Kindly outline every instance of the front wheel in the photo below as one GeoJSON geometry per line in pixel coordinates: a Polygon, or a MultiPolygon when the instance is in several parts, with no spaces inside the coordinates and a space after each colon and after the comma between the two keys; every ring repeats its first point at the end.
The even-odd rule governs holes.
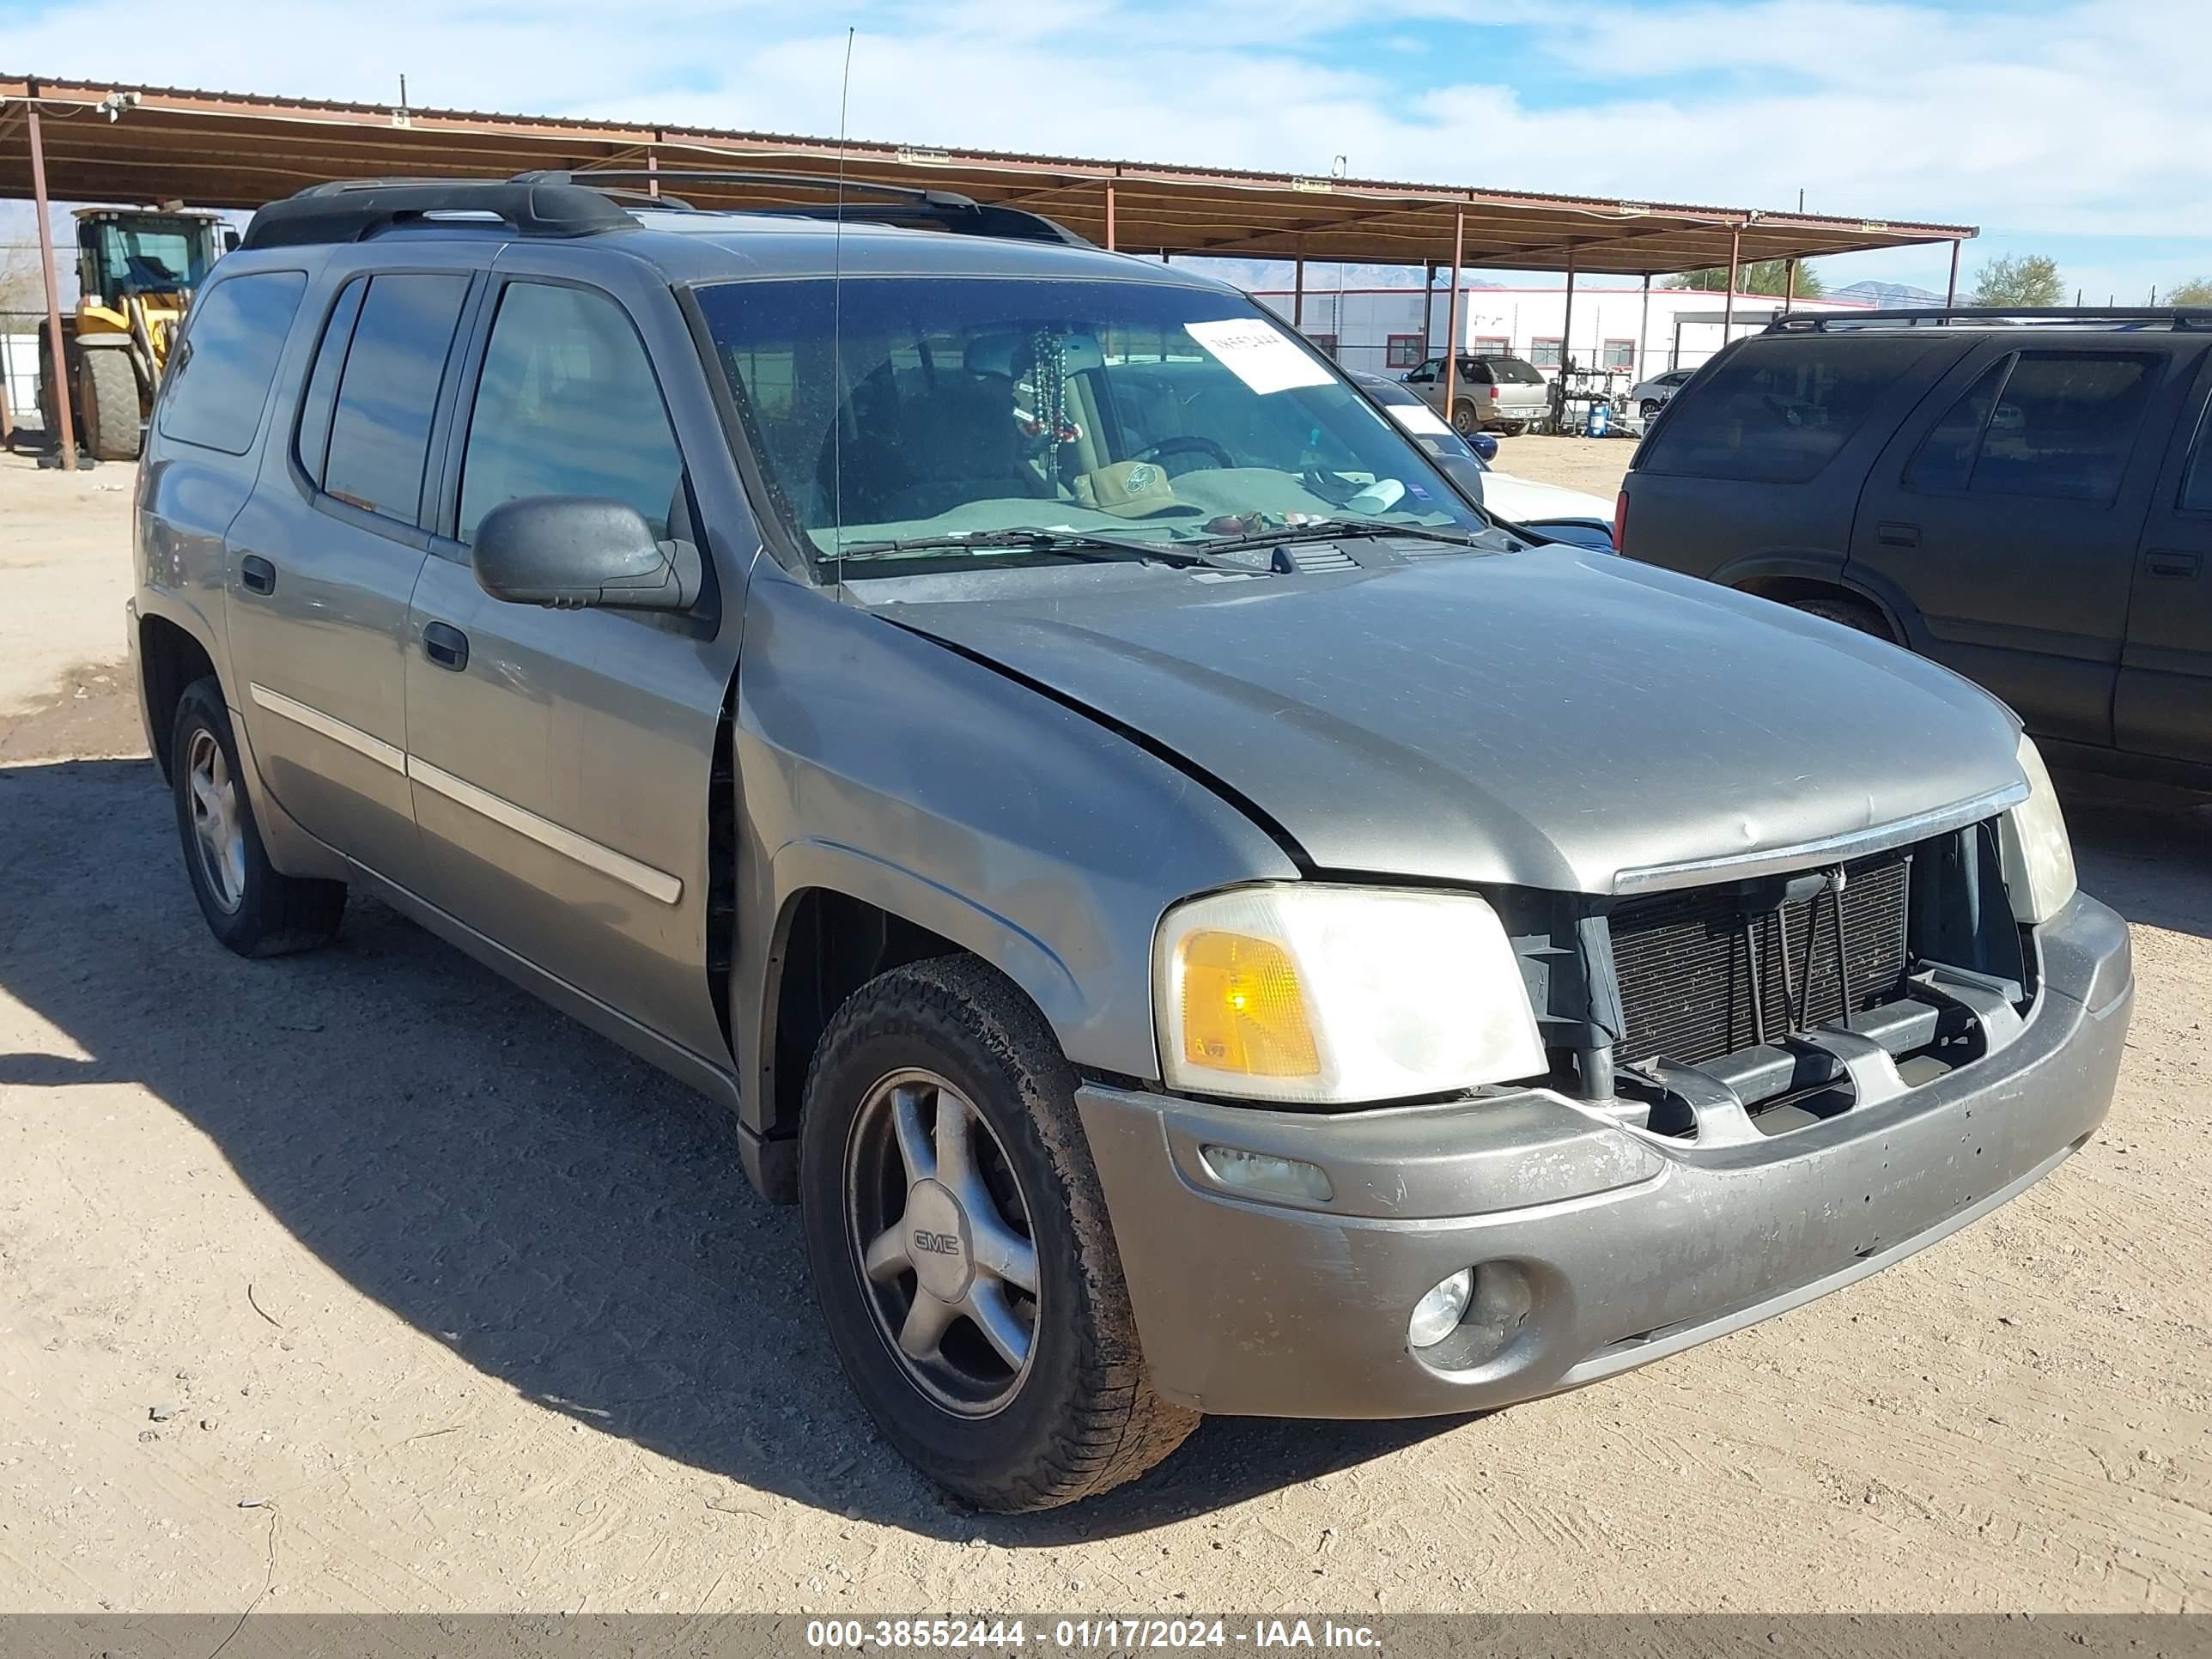
{"type": "Polygon", "coordinates": [[[171,770],[179,830],[189,878],[206,922],[221,944],[242,956],[265,957],[306,950],[325,943],[336,933],[342,918],[347,891],[342,882],[287,877],[270,866],[253,817],[220,683],[210,675],[188,686],[181,697],[172,735],[171,770]]]}
{"type": "Polygon", "coordinates": [[[1639,413],[1642,418],[1647,422],[1656,418],[1662,407],[1660,400],[1647,398],[1639,404],[1639,413]]]}
{"type": "Polygon", "coordinates": [[[956,956],[891,969],[858,990],[830,1023],[809,1073],[800,1134],[800,1194],[811,1279],[845,1373],[881,1431],[910,1462],[959,1498],[986,1510],[1033,1510],[1074,1502],[1135,1478],[1164,1458],[1198,1422],[1197,1413],[1161,1400],[1148,1384],[1116,1249],[1073,1101],[1075,1079],[1041,1016],[1006,979],[978,962],[956,956]]]}

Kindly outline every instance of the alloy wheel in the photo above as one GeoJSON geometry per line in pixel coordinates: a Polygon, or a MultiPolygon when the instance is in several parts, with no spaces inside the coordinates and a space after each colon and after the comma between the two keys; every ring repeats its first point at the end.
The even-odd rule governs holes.
{"type": "Polygon", "coordinates": [[[848,1238],[879,1333],[909,1380],[943,1407],[965,1416],[990,1416],[1012,1401],[1030,1368],[1037,1327],[1039,1273],[1028,1204],[997,1136],[968,1099],[949,1081],[927,1071],[906,1069],[882,1079],[866,1097],[848,1138],[845,1184],[848,1238]]]}
{"type": "Polygon", "coordinates": [[[200,867],[211,897],[224,915],[235,914],[243,899],[246,882],[245,816],[226,754],[214,733],[204,726],[193,732],[186,760],[192,825],[200,867]]]}

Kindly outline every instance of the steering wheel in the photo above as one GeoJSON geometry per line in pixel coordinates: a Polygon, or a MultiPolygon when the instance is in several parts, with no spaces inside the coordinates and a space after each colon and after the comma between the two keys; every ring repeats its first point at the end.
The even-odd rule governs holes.
{"type": "Polygon", "coordinates": [[[1211,439],[1199,434],[1175,434],[1144,447],[1128,459],[1139,461],[1160,460],[1170,453],[1198,453],[1211,457],[1215,465],[1224,469],[1236,466],[1235,459],[1224,446],[1211,439]]]}

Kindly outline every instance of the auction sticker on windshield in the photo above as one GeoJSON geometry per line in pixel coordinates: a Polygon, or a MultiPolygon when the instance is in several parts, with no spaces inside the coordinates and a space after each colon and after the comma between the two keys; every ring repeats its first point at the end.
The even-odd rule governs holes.
{"type": "Polygon", "coordinates": [[[1405,429],[1416,434],[1432,435],[1448,435],[1450,430],[1440,416],[1425,404],[1390,404],[1383,405],[1387,410],[1405,429]]]}
{"type": "Polygon", "coordinates": [[[1279,330],[1255,318],[1186,322],[1184,331],[1257,393],[1267,394],[1296,387],[1328,385],[1331,379],[1327,368],[1279,330]]]}

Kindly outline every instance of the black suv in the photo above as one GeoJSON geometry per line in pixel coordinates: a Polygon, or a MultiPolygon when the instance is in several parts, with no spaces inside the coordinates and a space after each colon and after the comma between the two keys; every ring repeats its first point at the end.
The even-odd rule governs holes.
{"type": "Polygon", "coordinates": [[[2008,701],[2057,763],[2212,789],[2212,493],[2205,413],[2212,386],[2212,311],[1947,310],[1789,319],[1723,351],[1674,399],[1640,447],[1622,490],[1622,553],[1778,599],[1899,641],[1963,672],[2008,701]]]}

